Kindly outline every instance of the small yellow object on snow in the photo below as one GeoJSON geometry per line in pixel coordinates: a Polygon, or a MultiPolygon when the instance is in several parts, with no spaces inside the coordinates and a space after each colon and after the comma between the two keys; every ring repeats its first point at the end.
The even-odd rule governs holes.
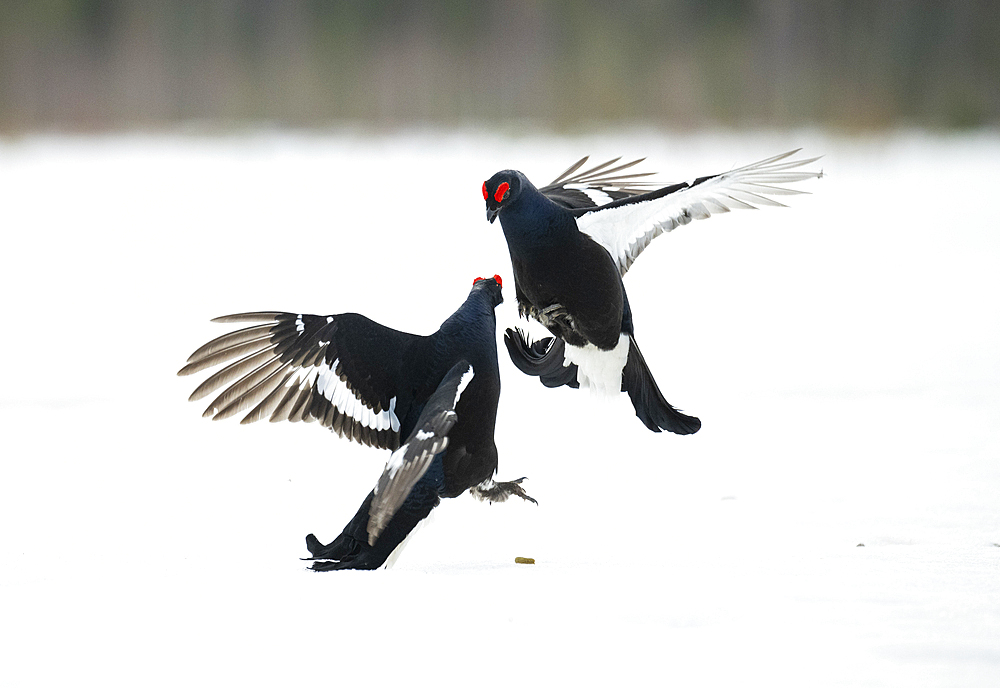
{"type": "Polygon", "coordinates": [[[535,564],[534,558],[522,557],[515,557],[515,563],[520,564],[535,564]]]}

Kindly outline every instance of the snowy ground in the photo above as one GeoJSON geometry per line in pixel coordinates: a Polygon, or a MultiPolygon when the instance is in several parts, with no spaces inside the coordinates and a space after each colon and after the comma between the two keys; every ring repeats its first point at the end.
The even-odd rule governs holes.
{"type": "Polygon", "coordinates": [[[2,457],[0,485],[0,683],[6,686],[100,685],[381,685],[430,678],[449,685],[997,686],[1000,675],[1000,227],[991,201],[1000,182],[1000,135],[897,135],[856,139],[809,132],[667,136],[646,132],[557,139],[467,131],[458,135],[418,132],[378,138],[348,133],[95,138],[45,137],[0,141],[0,225],[3,229],[2,457]],[[335,537],[376,480],[386,455],[341,441],[313,426],[206,422],[186,397],[198,381],[173,375],[194,348],[226,330],[208,318],[241,310],[357,311],[396,328],[427,334],[463,300],[474,276],[501,273],[507,286],[500,325],[515,323],[512,273],[500,228],[485,222],[480,183],[497,169],[514,166],[545,183],[578,157],[646,156],[665,182],[715,172],[797,146],[824,156],[825,179],[801,184],[815,195],[788,199],[792,208],[739,212],[690,225],[656,240],[626,277],[641,346],[668,399],[705,422],[696,436],[654,435],[636,420],[626,398],[602,404],[571,390],[546,390],[501,359],[504,389],[498,423],[501,479],[521,477],[539,504],[482,505],[467,496],[444,503],[390,571],[317,574],[305,569],[303,536],[335,537]],[[535,566],[515,565],[514,556],[535,557],[535,566]]]}

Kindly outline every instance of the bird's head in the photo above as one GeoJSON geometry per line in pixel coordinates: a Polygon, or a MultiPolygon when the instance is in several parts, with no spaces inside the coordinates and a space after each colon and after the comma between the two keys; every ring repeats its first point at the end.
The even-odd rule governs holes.
{"type": "Polygon", "coordinates": [[[494,309],[503,302],[502,291],[502,281],[500,275],[496,274],[491,278],[478,277],[473,280],[473,291],[484,291],[488,293],[492,301],[494,309]]]}
{"type": "Polygon", "coordinates": [[[503,209],[517,200],[522,188],[522,176],[519,172],[512,170],[505,170],[495,174],[483,184],[483,194],[486,204],[488,221],[492,223],[503,209]]]}

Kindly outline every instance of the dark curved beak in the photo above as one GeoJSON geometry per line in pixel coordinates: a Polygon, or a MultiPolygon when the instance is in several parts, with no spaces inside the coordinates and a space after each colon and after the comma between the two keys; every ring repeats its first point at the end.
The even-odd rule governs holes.
{"type": "Polygon", "coordinates": [[[492,209],[487,208],[486,216],[488,221],[492,224],[497,217],[499,212],[499,208],[490,210],[492,209]]]}

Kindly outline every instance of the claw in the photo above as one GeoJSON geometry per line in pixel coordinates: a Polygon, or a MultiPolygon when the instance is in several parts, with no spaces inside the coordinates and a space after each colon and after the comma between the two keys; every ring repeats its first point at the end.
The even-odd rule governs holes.
{"type": "Polygon", "coordinates": [[[537,505],[539,503],[535,499],[529,496],[520,486],[520,484],[525,478],[523,477],[517,480],[504,483],[498,483],[498,486],[501,486],[510,493],[518,496],[525,500],[537,505]]]}

